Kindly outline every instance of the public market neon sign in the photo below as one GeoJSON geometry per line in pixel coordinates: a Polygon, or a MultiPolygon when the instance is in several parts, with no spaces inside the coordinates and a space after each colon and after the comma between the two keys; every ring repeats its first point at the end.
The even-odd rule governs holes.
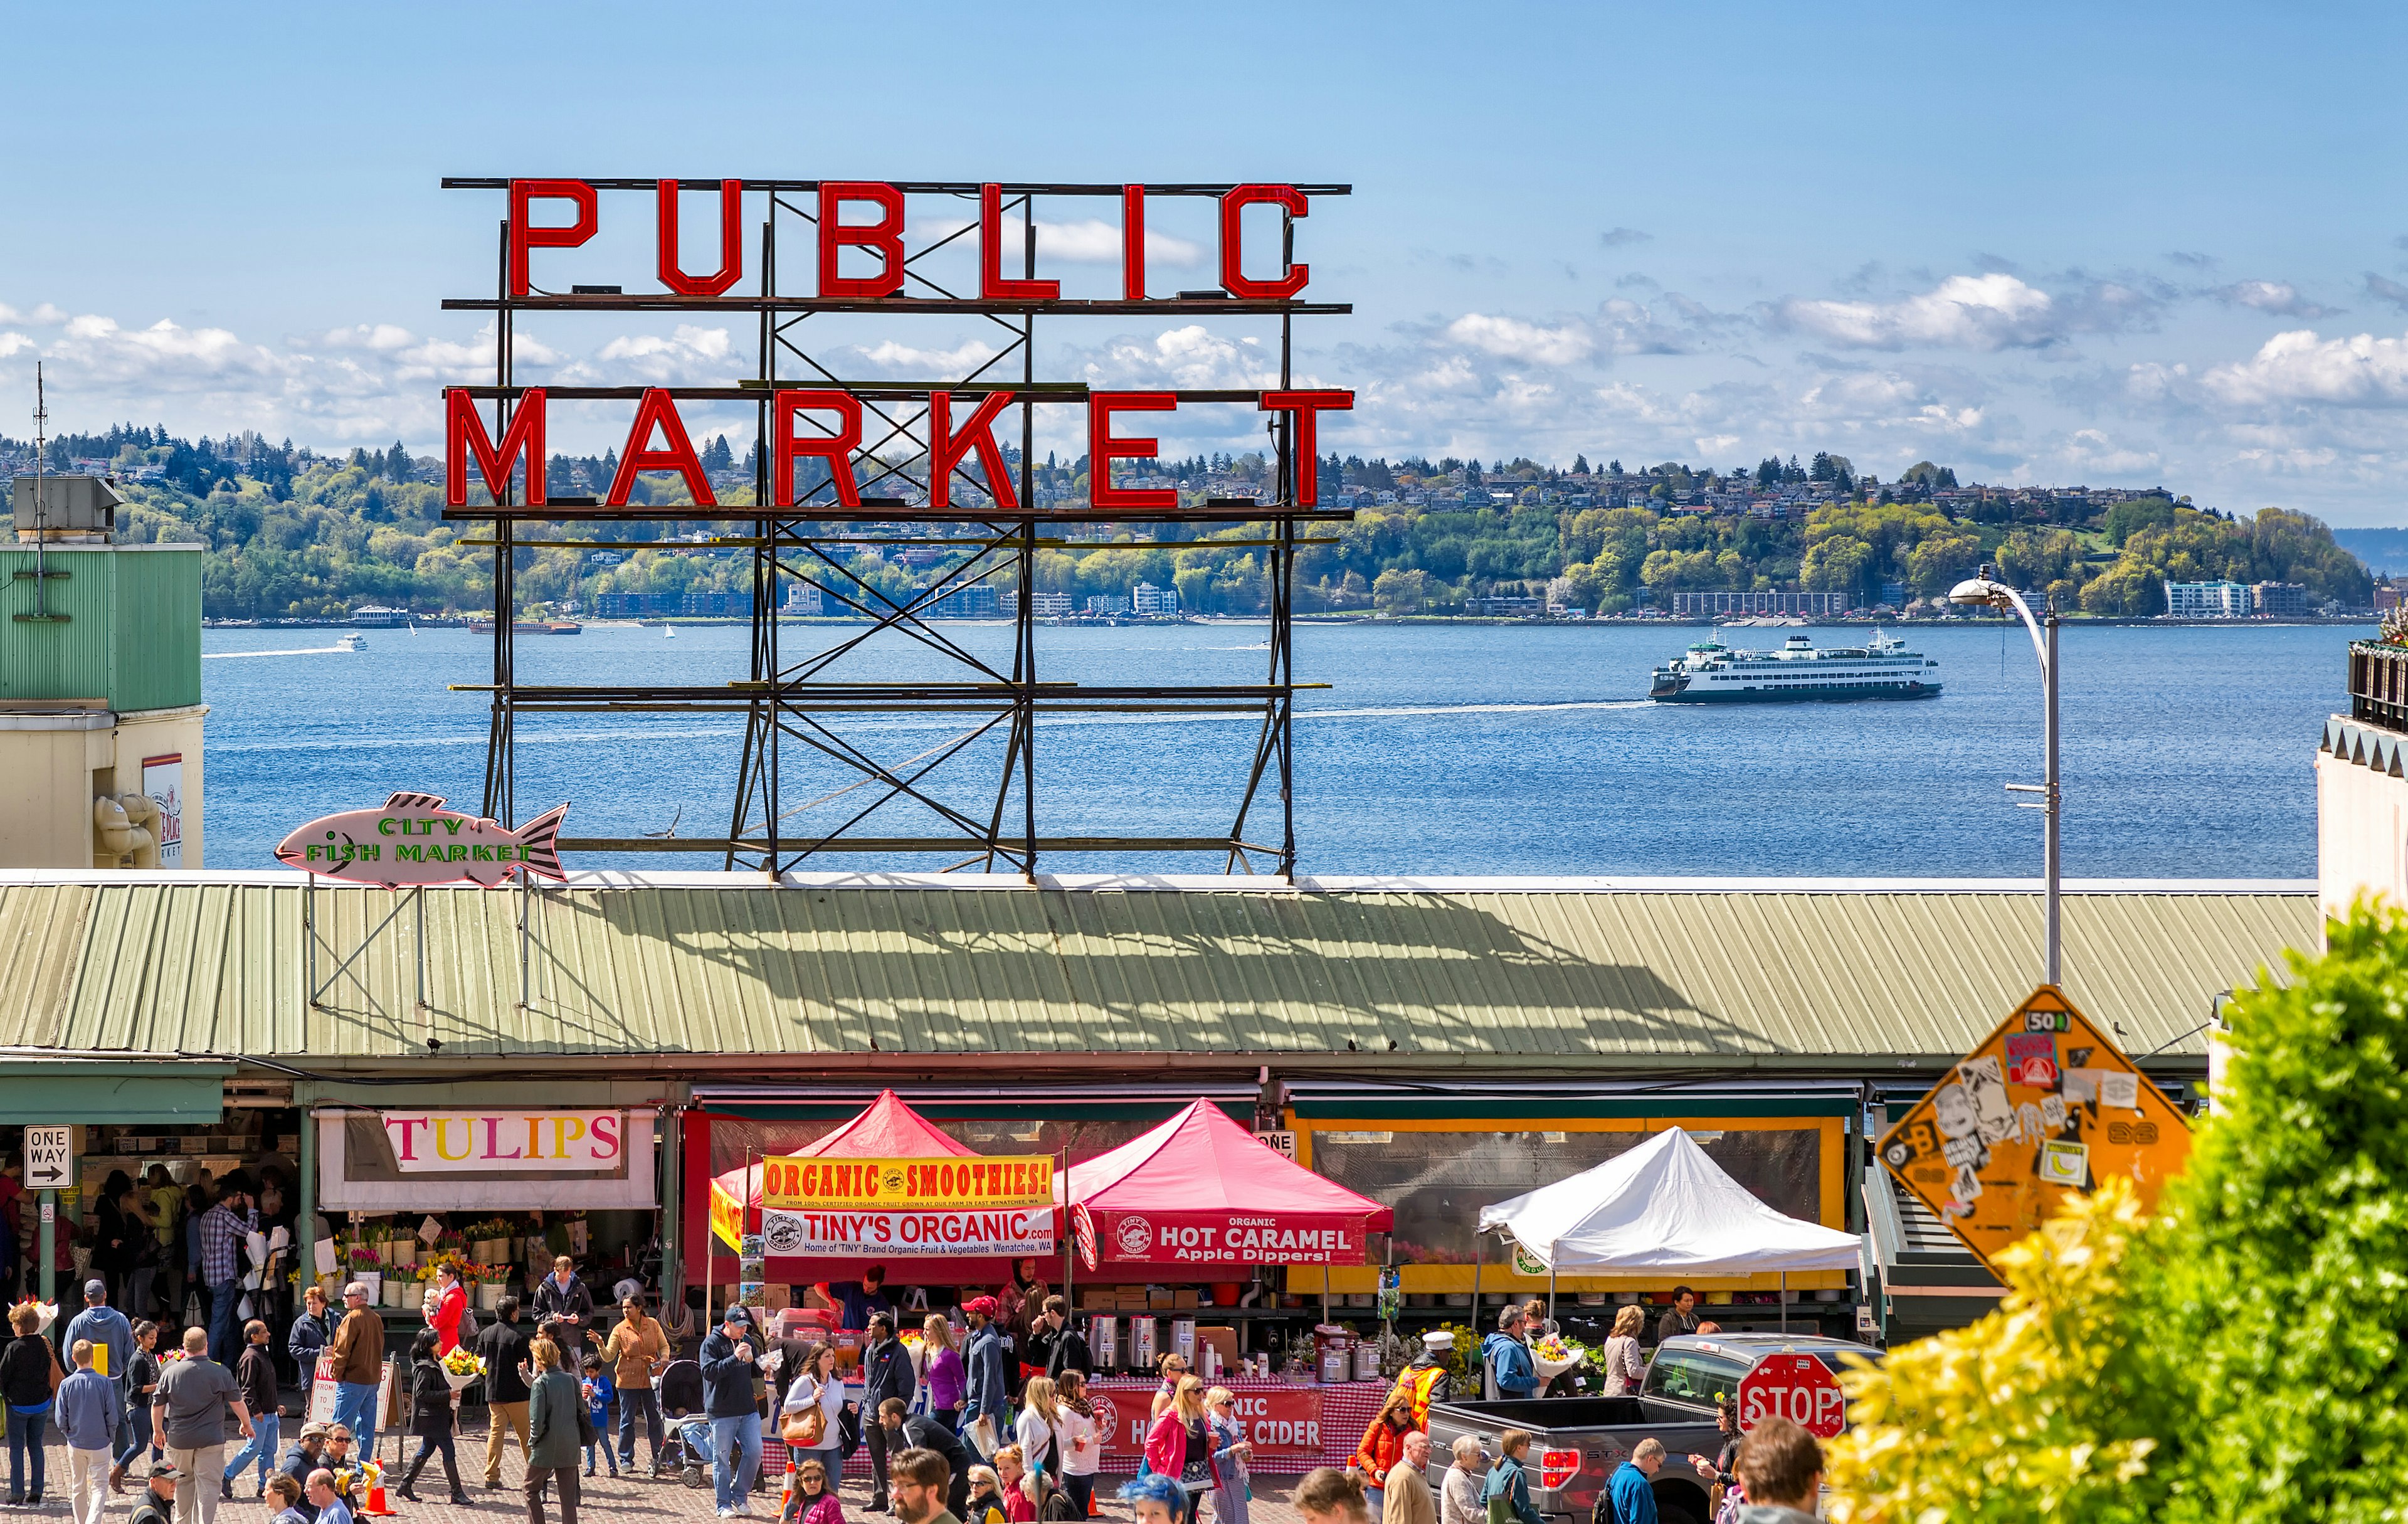
{"type": "MultiPolygon", "coordinates": [[[[880,310],[908,310],[922,301],[901,295],[906,277],[904,187],[881,181],[823,181],[817,187],[818,297],[880,310]],[[838,263],[847,249],[870,256],[876,273],[846,275],[838,263]]],[[[769,409],[771,508],[796,508],[796,461],[824,461],[839,507],[863,507],[853,459],[863,444],[863,408],[859,397],[840,388],[778,387],[769,409]]],[[[519,467],[525,467],[524,506],[545,507],[547,392],[526,389],[496,443],[466,387],[446,391],[446,507],[467,508],[471,461],[497,502],[519,467]]],[[[951,509],[953,468],[975,456],[996,511],[1022,507],[992,425],[1020,394],[999,387],[961,390],[962,417],[955,424],[956,391],[931,389],[926,397],[930,509],[951,509]]],[[[596,186],[580,180],[511,180],[507,253],[510,295],[536,295],[532,266],[536,251],[582,247],[600,230],[596,186]],[[533,213],[566,205],[568,221],[537,223],[533,213]]],[[[1176,410],[1176,391],[1114,391],[1088,393],[1086,403],[1091,505],[1097,510],[1150,511],[1178,507],[1177,489],[1122,487],[1111,483],[1111,461],[1157,458],[1158,438],[1115,432],[1119,414],[1176,410]]],[[[698,508],[719,507],[670,388],[654,387],[639,397],[604,507],[627,507],[638,472],[678,472],[698,508]]],[[[1277,207],[1289,221],[1310,215],[1310,197],[1291,184],[1234,186],[1219,195],[1219,283],[1231,298],[1291,302],[1309,283],[1311,267],[1283,254],[1276,276],[1247,275],[1244,212],[1251,206],[1277,207]]],[[[698,304],[724,298],[744,274],[741,180],[719,181],[720,266],[707,275],[688,272],[680,259],[680,182],[662,179],[656,188],[656,274],[666,290],[698,304]]],[[[979,186],[979,301],[1030,312],[1077,309],[1061,296],[1059,280],[1003,275],[1002,185],[979,186]]],[[[1255,409],[1290,417],[1297,461],[1315,460],[1319,414],[1352,410],[1350,390],[1285,388],[1256,391],[1255,409]]],[[[1145,302],[1145,186],[1122,187],[1124,300],[1145,302]]],[[[1294,500],[1298,507],[1317,506],[1316,473],[1306,465],[1294,473],[1294,500]]],[[[927,310],[961,311],[958,302],[927,301],[927,310]]]]}

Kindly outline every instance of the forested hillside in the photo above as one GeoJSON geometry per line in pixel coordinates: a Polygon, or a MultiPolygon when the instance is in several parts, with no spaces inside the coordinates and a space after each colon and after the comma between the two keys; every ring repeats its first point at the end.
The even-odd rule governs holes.
{"type": "MultiPolygon", "coordinates": [[[[2053,596],[2062,610],[2140,616],[2163,611],[2163,581],[2299,582],[2314,605],[2368,606],[2372,578],[2316,518],[2275,508],[2235,518],[2159,495],[2096,504],[1956,489],[1954,475],[1923,465],[1887,489],[1858,486],[1839,457],[1817,457],[1819,479],[1843,497],[1773,516],[1713,509],[1718,478],[1672,464],[1627,473],[1455,462],[1338,460],[1322,463],[1323,493],[1356,501],[1355,521],[1315,530],[1299,558],[1303,610],[1380,607],[1398,613],[1451,611],[1476,596],[1555,594],[1567,606],[1607,614],[1666,602],[1675,591],[1803,589],[1847,594],[1855,606],[1936,597],[1986,559],[2022,588],[2053,596]]],[[[126,539],[197,540],[208,547],[205,611],[215,618],[337,617],[369,603],[437,613],[491,610],[491,551],[458,542],[483,535],[475,525],[445,523],[431,464],[394,447],[334,459],[255,440],[189,443],[150,428],[59,440],[53,464],[108,462],[132,507],[126,539]]],[[[595,547],[522,551],[520,609],[585,605],[598,593],[729,593],[750,588],[749,552],[671,545],[711,525],[566,524],[539,537],[595,542],[595,547]]],[[[1154,533],[1097,525],[1098,540],[1040,552],[1036,574],[1040,592],[1124,595],[1140,582],[1177,589],[1191,611],[1246,613],[1267,606],[1267,568],[1259,548],[1214,542],[1261,538],[1247,525],[1155,546],[1154,533]]],[[[1259,483],[1264,463],[1252,456],[1162,463],[1165,474],[1196,498],[1259,483]]],[[[857,569],[898,598],[943,573],[948,554],[860,550],[857,569]]],[[[705,457],[726,506],[750,503],[750,463],[713,439],[705,457]]],[[[599,491],[616,461],[554,457],[547,475],[557,492],[599,491]]],[[[1083,465],[1039,468],[1040,501],[1084,500],[1083,465]]],[[[674,475],[644,478],[640,501],[686,500],[674,475]]]]}

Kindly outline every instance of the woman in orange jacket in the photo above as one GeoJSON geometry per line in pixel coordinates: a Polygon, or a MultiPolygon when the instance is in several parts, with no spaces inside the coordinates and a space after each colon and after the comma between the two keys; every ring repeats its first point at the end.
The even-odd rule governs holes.
{"type": "Polygon", "coordinates": [[[1385,1479],[1390,1469],[1401,1459],[1404,1435],[1415,1431],[1410,1390],[1394,1391],[1368,1429],[1351,1464],[1364,1476],[1367,1507],[1375,1520],[1383,1508],[1385,1479]]]}

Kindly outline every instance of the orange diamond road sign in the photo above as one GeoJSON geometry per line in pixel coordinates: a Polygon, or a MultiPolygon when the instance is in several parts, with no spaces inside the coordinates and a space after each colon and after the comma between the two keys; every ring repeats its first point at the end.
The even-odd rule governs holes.
{"type": "Polygon", "coordinates": [[[1994,1254],[2040,1228],[2067,1192],[2093,1190],[2110,1175],[2130,1179],[2144,1208],[2153,1210],[2159,1188],[2186,1160],[2191,1135],[2184,1114],[2055,987],[2044,985],[1882,1137],[1879,1151],[1884,1164],[1907,1191],[1932,1212],[1988,1267],[1994,1254]]]}

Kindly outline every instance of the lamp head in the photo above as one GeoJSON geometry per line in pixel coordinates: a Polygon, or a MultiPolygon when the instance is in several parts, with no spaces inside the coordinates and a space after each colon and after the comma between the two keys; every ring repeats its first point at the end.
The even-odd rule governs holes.
{"type": "Polygon", "coordinates": [[[1949,593],[1950,601],[1956,604],[2010,607],[2011,603],[2004,585],[1996,581],[1994,568],[1986,563],[1981,566],[1975,578],[1959,582],[1949,593]]]}

